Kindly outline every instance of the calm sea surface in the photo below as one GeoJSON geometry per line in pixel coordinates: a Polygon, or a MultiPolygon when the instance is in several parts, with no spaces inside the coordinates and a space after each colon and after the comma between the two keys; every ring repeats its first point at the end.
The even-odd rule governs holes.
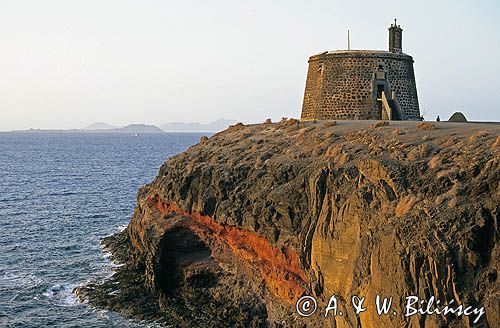
{"type": "Polygon", "coordinates": [[[100,281],[112,274],[113,266],[100,246],[100,239],[123,229],[129,222],[135,205],[137,189],[154,178],[160,165],[168,158],[186,149],[197,142],[202,134],[145,134],[135,137],[125,134],[39,133],[0,133],[0,327],[144,327],[152,324],[125,319],[116,313],[96,309],[78,302],[71,291],[75,286],[92,281],[100,281]]]}

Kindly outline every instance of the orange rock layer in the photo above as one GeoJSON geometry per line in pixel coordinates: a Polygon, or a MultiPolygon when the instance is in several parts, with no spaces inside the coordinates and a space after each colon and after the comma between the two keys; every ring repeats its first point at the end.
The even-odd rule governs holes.
{"type": "Polygon", "coordinates": [[[275,296],[288,303],[293,304],[306,290],[308,279],[301,267],[299,258],[295,251],[285,246],[279,248],[275,247],[265,238],[260,236],[253,232],[218,223],[211,217],[195,212],[189,212],[180,208],[175,204],[168,204],[163,201],[156,195],[147,197],[147,202],[150,208],[155,208],[161,215],[176,214],[188,219],[174,225],[181,224],[195,233],[202,239],[207,241],[214,240],[228,245],[234,255],[246,261],[261,274],[269,289],[275,296]]]}

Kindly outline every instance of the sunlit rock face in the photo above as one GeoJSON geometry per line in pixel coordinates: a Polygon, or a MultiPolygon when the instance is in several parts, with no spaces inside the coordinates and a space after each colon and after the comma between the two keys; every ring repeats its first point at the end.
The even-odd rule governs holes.
{"type": "MultiPolygon", "coordinates": [[[[155,305],[147,318],[162,318],[181,325],[219,326],[366,327],[471,327],[475,316],[431,315],[404,316],[406,297],[412,295],[428,301],[432,296],[442,301],[484,308],[485,313],[474,326],[495,327],[499,325],[499,257],[500,169],[500,125],[446,123],[421,125],[412,121],[375,125],[370,122],[305,122],[286,120],[281,123],[245,126],[237,125],[207,139],[165,162],[154,181],[139,190],[137,207],[126,233],[107,243],[125,264],[120,274],[134,272],[155,305]],[[303,295],[313,295],[318,303],[318,312],[306,319],[296,313],[295,302],[303,295]],[[375,310],[376,295],[392,298],[394,313],[379,316],[375,310]],[[342,315],[324,317],[324,309],[332,295],[336,295],[342,315]],[[357,315],[350,303],[353,295],[366,298],[365,311],[357,315]]],[[[132,316],[141,312],[131,305],[127,309],[132,316]]],[[[127,291],[131,288],[123,281],[117,284],[127,291]]],[[[139,289],[129,294],[138,296],[139,289]]]]}

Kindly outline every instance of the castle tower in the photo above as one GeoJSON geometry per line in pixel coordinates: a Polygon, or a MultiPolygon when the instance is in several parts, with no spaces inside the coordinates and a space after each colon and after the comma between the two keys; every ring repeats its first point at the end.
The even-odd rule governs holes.
{"type": "Polygon", "coordinates": [[[393,24],[389,27],[389,51],[395,53],[402,53],[402,30],[398,24],[397,26],[397,20],[395,19],[393,24]]]}
{"type": "Polygon", "coordinates": [[[329,120],[333,119],[368,120],[420,120],[419,104],[413,66],[413,57],[402,52],[402,30],[395,20],[389,29],[389,51],[373,50],[347,50],[327,51],[310,57],[302,108],[301,120],[329,120]]]}

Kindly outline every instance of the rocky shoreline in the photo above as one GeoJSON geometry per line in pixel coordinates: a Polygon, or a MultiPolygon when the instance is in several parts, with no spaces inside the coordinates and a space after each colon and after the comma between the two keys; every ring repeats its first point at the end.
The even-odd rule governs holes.
{"type": "Polygon", "coordinates": [[[377,295],[394,296],[395,307],[402,308],[407,294],[427,299],[433,296],[448,301],[485,307],[485,315],[474,327],[496,327],[499,323],[499,266],[500,168],[500,126],[484,124],[394,122],[377,124],[369,121],[311,122],[286,120],[278,124],[236,125],[207,139],[165,162],[154,181],[139,190],[137,207],[127,230],[102,241],[121,265],[114,276],[101,284],[87,285],[76,290],[78,297],[98,307],[110,309],[131,317],[162,322],[166,325],[185,327],[321,327],[327,325],[335,327],[471,327],[473,319],[465,316],[449,315],[379,316],[372,307],[357,315],[349,304],[351,295],[362,295],[371,300],[377,295]],[[336,295],[345,315],[325,318],[320,311],[307,319],[296,314],[295,303],[301,295],[313,295],[324,308],[331,295],[336,295]]]}

